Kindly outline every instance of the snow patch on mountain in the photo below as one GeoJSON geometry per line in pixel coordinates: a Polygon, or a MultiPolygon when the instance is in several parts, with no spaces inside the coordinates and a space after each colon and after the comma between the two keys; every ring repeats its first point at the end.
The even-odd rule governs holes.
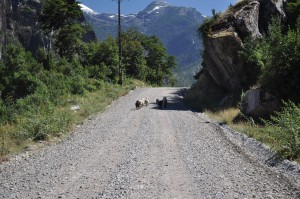
{"type": "Polygon", "coordinates": [[[100,13],[95,12],[95,11],[88,7],[83,4],[79,4],[79,6],[80,6],[82,11],[87,13],[89,14],[96,15],[100,13]]]}
{"type": "Polygon", "coordinates": [[[149,14],[155,11],[156,10],[158,10],[162,8],[167,7],[167,5],[162,5],[164,6],[160,5],[162,6],[158,6],[154,7],[151,11],[148,11],[148,15],[149,14]]]}

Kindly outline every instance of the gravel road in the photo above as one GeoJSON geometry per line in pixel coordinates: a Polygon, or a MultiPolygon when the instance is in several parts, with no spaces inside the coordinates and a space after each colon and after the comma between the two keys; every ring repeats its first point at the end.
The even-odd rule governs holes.
{"type": "Polygon", "coordinates": [[[268,166],[250,155],[249,151],[241,146],[234,144],[232,140],[228,139],[220,126],[208,120],[203,114],[192,111],[182,104],[179,88],[143,88],[134,91],[113,103],[107,111],[94,117],[81,126],[77,128],[71,136],[59,143],[39,149],[32,150],[17,156],[10,161],[0,164],[0,198],[78,198],[82,199],[91,198],[170,199],[188,199],[193,198],[202,199],[217,198],[215,199],[232,198],[300,198],[299,179],[300,174],[292,177],[280,172],[277,168],[268,166]],[[151,101],[149,106],[136,110],[134,104],[136,99],[149,97],[151,101]],[[167,96],[169,102],[167,108],[161,110],[156,107],[155,100],[167,96]]]}

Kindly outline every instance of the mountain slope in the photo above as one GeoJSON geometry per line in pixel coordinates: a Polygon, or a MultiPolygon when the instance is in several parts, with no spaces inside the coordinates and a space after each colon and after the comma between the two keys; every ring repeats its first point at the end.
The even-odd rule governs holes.
{"type": "MultiPolygon", "coordinates": [[[[181,85],[191,85],[193,82],[193,77],[194,73],[199,71],[201,60],[202,43],[197,32],[197,29],[204,19],[202,15],[193,8],[190,8],[173,6],[165,2],[159,1],[154,1],[143,10],[136,14],[122,15],[122,29],[126,30],[130,28],[135,28],[148,35],[157,35],[162,41],[166,47],[169,54],[177,57],[178,69],[175,74],[181,85]]],[[[93,28],[96,33],[99,40],[103,40],[109,36],[117,36],[117,30],[118,16],[113,14],[108,14],[104,13],[98,14],[92,14],[83,10],[86,20],[93,28]]]]}

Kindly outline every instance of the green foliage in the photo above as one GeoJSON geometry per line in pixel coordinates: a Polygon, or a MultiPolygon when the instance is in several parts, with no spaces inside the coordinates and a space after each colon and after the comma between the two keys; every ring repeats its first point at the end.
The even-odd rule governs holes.
{"type": "Polygon", "coordinates": [[[217,13],[215,9],[212,9],[212,14],[213,16],[209,18],[206,18],[201,25],[198,30],[200,36],[201,35],[203,34],[205,36],[209,34],[210,32],[211,27],[215,22],[216,24],[216,22],[221,14],[222,13],[217,13]]]}
{"type": "Polygon", "coordinates": [[[147,70],[146,69],[145,50],[142,45],[140,41],[130,40],[125,39],[127,40],[123,40],[124,42],[123,51],[122,53],[123,59],[122,61],[124,62],[123,66],[125,69],[125,73],[131,77],[136,78],[142,80],[146,80],[146,74],[147,70]]]}
{"type": "Polygon", "coordinates": [[[7,45],[4,49],[3,58],[3,62],[0,66],[0,70],[1,80],[0,79],[1,96],[2,100],[11,96],[15,100],[22,97],[34,92],[35,88],[37,84],[36,80],[33,75],[38,73],[42,70],[42,66],[37,63],[33,58],[30,53],[26,53],[23,47],[19,43],[15,42],[12,42],[7,44],[7,45]]]}
{"type": "Polygon", "coordinates": [[[51,104],[46,104],[41,107],[37,110],[30,110],[24,114],[23,119],[20,123],[20,129],[16,135],[19,138],[25,139],[32,138],[35,140],[45,140],[51,136],[59,136],[59,134],[66,132],[72,120],[72,116],[71,112],[64,110],[55,109],[51,104]]]}
{"type": "Polygon", "coordinates": [[[239,57],[243,60],[242,71],[241,76],[240,74],[242,86],[244,90],[248,90],[251,87],[256,85],[258,81],[259,77],[261,73],[261,68],[262,62],[261,64],[261,59],[263,59],[262,51],[263,49],[258,48],[258,41],[253,41],[250,39],[246,39],[245,41],[243,50],[239,52],[239,57]]]}
{"type": "Polygon", "coordinates": [[[284,102],[284,106],[282,112],[277,112],[275,116],[271,117],[271,121],[267,122],[268,128],[269,126],[269,131],[270,135],[277,139],[278,142],[281,143],[279,147],[279,152],[285,157],[291,159],[296,159],[300,157],[300,106],[290,101],[284,102]]]}
{"type": "Polygon", "coordinates": [[[104,80],[109,82],[112,81],[114,82],[117,79],[118,75],[118,47],[116,41],[111,37],[110,37],[105,40],[106,41],[84,44],[81,50],[80,57],[80,62],[82,63],[83,67],[87,69],[90,78],[94,78],[104,80]]]}
{"type": "Polygon", "coordinates": [[[9,146],[8,148],[6,141],[8,136],[6,132],[0,132],[0,162],[2,162],[1,157],[4,156],[9,153],[9,148],[8,150],[9,146]]]}
{"type": "Polygon", "coordinates": [[[201,25],[198,30],[200,36],[201,34],[202,36],[202,32],[205,37],[210,31],[210,27],[211,29],[212,24],[214,24],[216,20],[215,18],[206,18],[201,25]]]}
{"type": "Polygon", "coordinates": [[[5,101],[1,99],[0,100],[0,124],[3,123],[13,123],[15,120],[17,113],[16,104],[15,106],[14,99],[10,96],[6,98],[5,101]]]}
{"type": "Polygon", "coordinates": [[[86,91],[87,84],[86,79],[79,75],[75,75],[75,76],[70,77],[69,82],[70,80],[70,90],[71,94],[77,95],[77,94],[81,95],[85,93],[86,91]]]}
{"type": "Polygon", "coordinates": [[[51,34],[51,31],[56,31],[60,29],[65,25],[69,24],[73,24],[78,22],[78,20],[82,15],[79,4],[80,3],[75,0],[44,0],[42,3],[42,8],[41,13],[39,17],[39,21],[41,29],[47,34],[51,34]]]}
{"type": "Polygon", "coordinates": [[[294,101],[299,101],[300,83],[300,70],[299,66],[300,60],[300,45],[299,34],[300,29],[295,31],[290,29],[286,34],[282,33],[281,25],[279,21],[275,20],[270,27],[269,31],[269,35],[260,45],[261,56],[258,60],[261,62],[261,66],[262,74],[260,80],[261,84],[266,87],[271,89],[274,93],[278,93],[279,97],[283,99],[290,99],[294,101]]]}
{"type": "Polygon", "coordinates": [[[146,62],[148,67],[147,71],[148,70],[146,79],[150,84],[163,85],[165,80],[171,78],[173,78],[172,73],[172,69],[175,69],[176,67],[175,57],[167,55],[166,49],[160,40],[155,36],[150,36],[145,39],[142,44],[144,47],[146,51],[146,62]]]}
{"type": "MultiPolygon", "coordinates": [[[[288,20],[288,22],[291,28],[296,29],[297,25],[297,20],[299,25],[300,8],[300,0],[288,0],[286,4],[285,5],[285,9],[288,20]]],[[[299,26],[298,27],[299,29],[299,26]]]]}
{"type": "Polygon", "coordinates": [[[17,100],[15,106],[15,110],[17,110],[15,123],[17,124],[19,130],[15,134],[15,138],[22,140],[25,140],[29,138],[33,138],[35,140],[47,139],[49,135],[55,136],[67,130],[71,121],[71,113],[65,110],[59,109],[51,100],[51,93],[48,89],[46,85],[41,82],[34,94],[29,95],[24,98],[17,100]]]}
{"type": "Polygon", "coordinates": [[[76,0],[44,0],[42,6],[42,10],[39,19],[40,26],[44,33],[49,36],[50,40],[54,39],[54,45],[57,49],[60,56],[63,57],[65,56],[69,61],[75,53],[76,53],[80,46],[84,29],[80,22],[82,15],[79,4],[76,0]]]}
{"type": "Polygon", "coordinates": [[[61,73],[54,71],[45,71],[37,77],[42,81],[40,83],[38,88],[37,86],[37,91],[35,92],[39,92],[44,96],[45,100],[49,100],[55,104],[60,104],[61,98],[64,95],[68,94],[70,91],[70,87],[67,80],[66,76],[65,76],[61,73]]]}
{"type": "Polygon", "coordinates": [[[300,60],[300,45],[299,34],[300,29],[295,30],[289,29],[286,33],[282,31],[282,26],[279,19],[274,19],[269,28],[269,32],[267,36],[256,43],[252,41],[247,42],[245,51],[241,54],[245,63],[245,67],[249,67],[250,71],[254,69],[252,76],[248,76],[246,82],[253,85],[256,80],[255,76],[259,77],[258,78],[257,82],[263,87],[275,94],[281,99],[288,100],[288,99],[296,102],[300,102],[299,92],[300,94],[300,70],[299,66],[300,60]],[[256,73],[260,73],[257,76],[256,73]]]}
{"type": "Polygon", "coordinates": [[[69,60],[71,60],[74,54],[78,52],[79,49],[82,42],[82,35],[84,31],[84,28],[79,24],[67,24],[63,26],[56,32],[54,43],[54,44],[58,50],[58,54],[62,57],[64,57],[64,56],[69,60]]]}

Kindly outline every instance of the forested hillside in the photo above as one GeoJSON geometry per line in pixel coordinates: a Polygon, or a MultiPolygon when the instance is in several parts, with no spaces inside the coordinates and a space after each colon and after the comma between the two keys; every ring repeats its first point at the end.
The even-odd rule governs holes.
{"type": "MultiPolygon", "coordinates": [[[[112,37],[100,42],[95,41],[95,34],[86,25],[78,0],[44,0],[40,2],[35,0],[21,0],[17,1],[5,0],[0,2],[1,8],[0,25],[1,31],[0,40],[1,44],[0,69],[0,143],[0,156],[9,152],[8,146],[30,140],[45,140],[52,136],[58,136],[63,132],[67,131],[74,119],[74,115],[81,104],[87,103],[93,98],[100,100],[98,104],[107,104],[106,100],[114,99],[128,88],[124,85],[129,84],[135,79],[154,85],[174,85],[172,70],[176,67],[175,58],[168,55],[161,41],[155,36],[147,36],[136,31],[130,30],[122,33],[122,67],[119,69],[118,40],[112,37]],[[117,86],[121,73],[124,74],[123,87],[117,86]],[[71,112],[70,107],[76,110],[71,112]]],[[[86,109],[82,107],[76,117],[85,117],[98,109],[92,106],[86,109]]]]}

